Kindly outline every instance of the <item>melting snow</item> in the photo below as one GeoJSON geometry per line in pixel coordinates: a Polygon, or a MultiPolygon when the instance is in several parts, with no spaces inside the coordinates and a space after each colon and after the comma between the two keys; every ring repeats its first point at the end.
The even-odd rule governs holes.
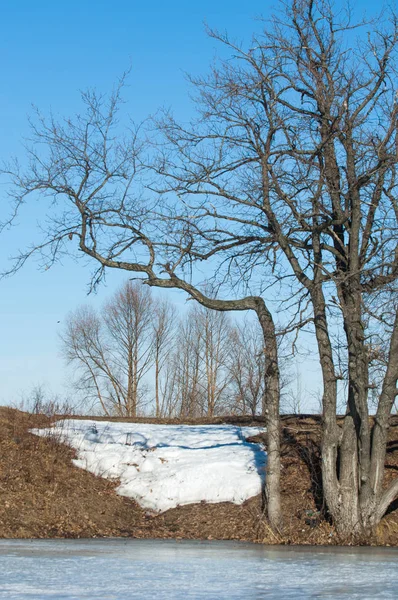
{"type": "Polygon", "coordinates": [[[246,442],[245,437],[265,431],[261,428],[239,427],[228,425],[162,425],[119,423],[100,421],[64,420],[47,429],[37,429],[32,432],[42,436],[53,436],[77,450],[77,459],[73,461],[77,466],[103,477],[120,479],[120,484],[116,491],[121,495],[133,498],[143,507],[155,511],[164,511],[179,505],[202,502],[214,503],[228,501],[240,504],[250,497],[260,493],[264,477],[266,455],[260,445],[246,442]]]}

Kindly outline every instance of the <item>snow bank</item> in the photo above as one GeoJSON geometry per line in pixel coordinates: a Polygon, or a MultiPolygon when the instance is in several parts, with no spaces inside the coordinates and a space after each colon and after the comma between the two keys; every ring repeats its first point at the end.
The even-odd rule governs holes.
{"type": "Polygon", "coordinates": [[[240,504],[250,497],[260,493],[264,476],[266,456],[260,445],[247,443],[244,438],[265,430],[258,428],[241,428],[229,425],[161,425],[118,423],[100,421],[66,420],[58,422],[51,428],[32,430],[37,435],[45,436],[52,435],[76,449],[78,458],[73,461],[76,465],[97,475],[108,478],[118,478],[121,482],[116,491],[121,495],[133,498],[142,506],[148,509],[161,512],[179,505],[202,502],[214,503],[228,501],[240,504]]]}

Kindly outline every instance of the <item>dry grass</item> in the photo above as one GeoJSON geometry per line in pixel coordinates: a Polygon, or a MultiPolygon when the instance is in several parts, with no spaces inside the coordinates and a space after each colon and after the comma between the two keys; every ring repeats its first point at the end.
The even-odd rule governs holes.
{"type": "MultiPolygon", "coordinates": [[[[37,437],[29,433],[30,428],[48,426],[53,419],[42,415],[33,415],[12,409],[0,407],[0,538],[90,537],[117,536],[176,538],[231,539],[274,543],[323,544],[350,543],[338,538],[330,524],[323,516],[319,472],[319,420],[308,416],[301,418],[283,417],[282,497],[285,527],[282,535],[272,533],[262,515],[262,497],[253,498],[239,506],[230,503],[212,504],[199,504],[179,507],[157,516],[145,512],[133,501],[116,495],[117,482],[105,480],[75,467],[70,460],[75,456],[72,450],[50,438],[37,437]]],[[[393,510],[383,521],[379,528],[376,543],[398,545],[398,510],[393,510]]],[[[389,452],[386,465],[387,479],[398,472],[398,419],[394,419],[390,434],[389,452]]],[[[228,422],[248,425],[253,421],[249,418],[242,420],[231,417],[228,422]]],[[[215,419],[207,422],[226,422],[215,419]]]]}

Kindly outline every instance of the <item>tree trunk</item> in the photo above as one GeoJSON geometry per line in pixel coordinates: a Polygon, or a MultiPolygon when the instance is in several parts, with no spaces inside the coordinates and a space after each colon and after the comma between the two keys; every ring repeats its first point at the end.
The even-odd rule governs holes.
{"type": "Polygon", "coordinates": [[[320,287],[316,287],[312,292],[314,311],[315,332],[317,341],[323,380],[323,396],[322,400],[323,408],[322,439],[322,480],[324,497],[329,510],[332,516],[337,514],[341,503],[340,496],[339,483],[336,470],[337,466],[339,444],[341,433],[337,425],[336,413],[337,397],[337,388],[332,349],[328,328],[324,296],[320,287]]]}
{"type": "Polygon", "coordinates": [[[155,403],[156,417],[159,418],[160,416],[160,412],[159,391],[159,350],[157,346],[156,348],[155,365],[155,403]]]}
{"type": "Polygon", "coordinates": [[[374,425],[371,431],[368,413],[368,356],[361,323],[359,299],[352,290],[341,296],[344,307],[344,321],[349,357],[349,378],[347,411],[342,428],[337,425],[336,414],[336,401],[337,393],[332,351],[327,326],[324,300],[321,292],[313,294],[315,313],[315,325],[324,383],[322,453],[322,477],[324,497],[329,512],[338,533],[346,539],[368,538],[373,535],[388,506],[398,496],[398,485],[397,480],[383,493],[384,466],[389,418],[397,392],[396,387],[398,376],[398,314],[396,317],[391,341],[387,368],[374,425]]]}
{"type": "Polygon", "coordinates": [[[398,495],[398,478],[393,482],[390,488],[383,493],[382,489],[387,440],[389,424],[389,418],[397,393],[398,367],[398,310],[395,316],[395,320],[390,344],[387,368],[384,380],[378,407],[372,432],[372,449],[370,471],[370,485],[376,500],[377,509],[376,514],[376,520],[379,521],[384,515],[389,505],[398,495]]]}
{"type": "Polygon", "coordinates": [[[278,363],[278,352],[275,328],[271,315],[262,302],[257,311],[258,318],[262,328],[264,339],[264,351],[266,355],[265,385],[266,391],[265,414],[268,440],[267,451],[267,464],[265,490],[268,518],[273,529],[277,531],[282,528],[282,519],[280,489],[280,473],[281,469],[280,458],[280,417],[279,413],[280,395],[280,377],[278,363]]]}
{"type": "MultiPolygon", "coordinates": [[[[324,388],[323,397],[322,459],[322,483],[325,502],[334,524],[339,534],[347,538],[363,535],[364,531],[362,521],[359,497],[360,485],[360,477],[358,471],[359,460],[358,433],[360,429],[357,412],[350,408],[344,420],[342,428],[337,425],[336,407],[337,399],[337,387],[332,348],[328,329],[325,303],[323,293],[320,288],[316,288],[312,294],[314,307],[315,327],[322,371],[324,388]]],[[[353,378],[350,386],[356,385],[353,378]]]]}
{"type": "Polygon", "coordinates": [[[128,375],[127,405],[128,413],[128,417],[135,418],[137,414],[137,403],[138,381],[138,361],[137,348],[135,344],[132,355],[129,356],[128,375]]]}

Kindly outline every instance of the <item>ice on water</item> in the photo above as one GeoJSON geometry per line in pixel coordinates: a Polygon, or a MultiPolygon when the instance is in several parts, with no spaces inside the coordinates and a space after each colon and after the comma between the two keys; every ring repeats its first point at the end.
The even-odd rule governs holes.
{"type": "Polygon", "coordinates": [[[372,548],[360,549],[296,549],[227,542],[178,542],[167,540],[68,540],[10,541],[0,540],[0,600],[122,600],[155,598],[159,600],[259,600],[266,599],[285,600],[330,599],[351,600],[396,599],[398,587],[398,550],[372,548]]]}

